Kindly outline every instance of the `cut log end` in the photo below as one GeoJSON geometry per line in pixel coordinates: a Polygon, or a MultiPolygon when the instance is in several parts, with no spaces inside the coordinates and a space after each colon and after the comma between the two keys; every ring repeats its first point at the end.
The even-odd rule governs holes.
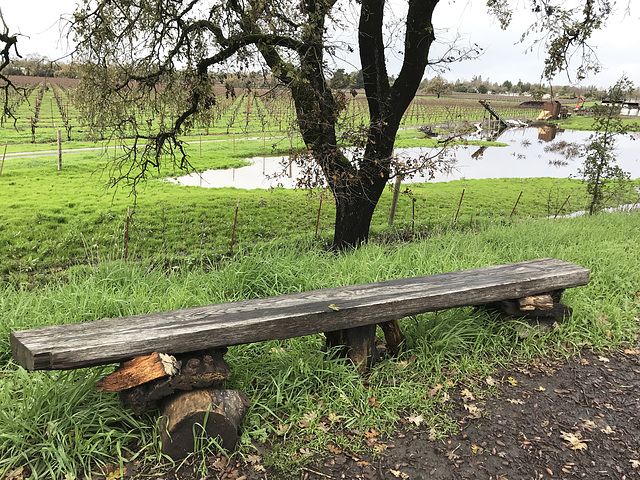
{"type": "Polygon", "coordinates": [[[217,438],[221,447],[230,451],[235,448],[238,437],[238,429],[251,403],[244,393],[236,390],[218,390],[206,389],[180,393],[167,398],[162,407],[162,416],[160,422],[160,436],[162,452],[175,460],[186,457],[197,448],[199,442],[217,438]]]}

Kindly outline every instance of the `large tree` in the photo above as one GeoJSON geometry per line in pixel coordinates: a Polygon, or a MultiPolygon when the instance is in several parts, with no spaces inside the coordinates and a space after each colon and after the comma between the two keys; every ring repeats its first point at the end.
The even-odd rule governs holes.
{"type": "MultiPolygon", "coordinates": [[[[181,168],[189,164],[178,135],[214,102],[211,71],[217,68],[251,67],[259,60],[269,68],[272,75],[289,90],[294,101],[299,129],[312,161],[318,165],[336,201],[334,247],[341,248],[356,246],[367,241],[372,214],[388,180],[403,167],[393,159],[394,141],[403,115],[413,98],[428,65],[434,62],[429,55],[435,40],[433,14],[439,0],[406,0],[402,6],[379,0],[303,0],[293,3],[286,0],[84,0],[71,21],[81,58],[90,65],[81,96],[88,100],[85,114],[97,129],[108,128],[136,139],[114,181],[129,180],[135,184],[168,153],[181,168]],[[344,22],[344,11],[356,11],[359,53],[370,118],[357,154],[347,157],[342,149],[337,125],[344,98],[332,88],[326,58],[341,47],[330,40],[329,27],[344,22]],[[151,122],[141,122],[135,108],[141,101],[160,110],[170,100],[179,111],[173,122],[152,130],[151,122]],[[391,21],[402,25],[402,45],[393,45],[394,51],[402,50],[402,64],[393,84],[388,83],[389,38],[385,33],[391,21]]],[[[604,25],[611,11],[610,0],[528,0],[532,17],[532,32],[544,32],[548,55],[544,76],[549,77],[569,66],[570,56],[578,52],[580,68],[592,68],[594,59],[587,42],[593,31],[604,25]]],[[[509,24],[516,0],[487,0],[487,6],[504,28],[509,24]]],[[[411,163],[410,168],[431,168],[428,161],[411,163]]],[[[458,0],[462,10],[467,1],[458,0]]]]}

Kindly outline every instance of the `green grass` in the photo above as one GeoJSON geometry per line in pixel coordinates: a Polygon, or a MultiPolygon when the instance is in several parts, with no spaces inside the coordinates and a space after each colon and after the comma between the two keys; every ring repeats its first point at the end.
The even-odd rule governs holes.
{"type": "MultiPolygon", "coordinates": [[[[557,123],[558,127],[565,129],[587,131],[593,131],[593,126],[594,118],[587,116],[576,116],[574,115],[564,120],[560,120],[553,123],[557,123]]],[[[621,120],[623,124],[631,126],[631,131],[640,131],[640,123],[637,119],[625,118],[621,120]]]]}
{"type": "MultiPolygon", "coordinates": [[[[0,278],[19,284],[39,283],[52,273],[76,265],[124,258],[128,206],[133,213],[129,225],[127,253],[129,259],[152,259],[164,265],[218,259],[230,252],[236,205],[240,202],[235,238],[236,249],[280,237],[287,231],[295,241],[314,237],[319,206],[319,196],[308,196],[305,192],[280,189],[271,190],[207,189],[180,186],[157,179],[181,174],[168,162],[138,188],[138,197],[134,198],[126,184],[117,189],[106,189],[110,174],[108,169],[115,152],[111,150],[64,154],[62,171],[58,171],[56,157],[6,158],[0,180],[0,240],[4,254],[0,258],[0,278]]],[[[463,188],[466,192],[458,216],[458,225],[472,227],[489,219],[508,219],[521,191],[522,195],[513,217],[539,217],[583,209],[586,204],[585,187],[577,180],[537,178],[502,180],[469,180],[430,184],[417,184],[404,187],[400,197],[394,228],[387,225],[392,194],[391,187],[385,191],[374,214],[371,234],[385,238],[416,233],[428,234],[448,227],[454,221],[463,188]]],[[[199,142],[188,145],[190,160],[196,170],[237,167],[244,164],[246,158],[263,155],[288,155],[289,139],[202,142],[202,156],[199,142]]],[[[331,201],[324,201],[320,212],[319,237],[329,242],[336,208],[331,201]]],[[[417,138],[414,132],[403,132],[398,144],[425,144],[431,140],[417,138]]],[[[627,197],[611,199],[610,204],[637,200],[632,191],[627,197]]]]}
{"type": "Polygon", "coordinates": [[[0,287],[0,360],[0,474],[22,467],[34,478],[66,478],[108,463],[118,465],[136,458],[149,470],[161,463],[154,415],[138,420],[118,408],[116,394],[96,394],[94,382],[109,370],[104,368],[66,372],[25,372],[10,361],[8,331],[38,326],[118,316],[445,271],[551,256],[573,262],[591,269],[590,285],[567,290],[563,300],[574,308],[574,315],[560,326],[545,333],[533,331],[524,338],[518,334],[524,327],[520,321],[500,321],[489,315],[466,307],[401,320],[408,341],[401,358],[385,360],[361,378],[348,363],[321,354],[322,335],[232,347],[226,357],[234,372],[228,387],[242,389],[253,401],[242,428],[240,455],[255,453],[254,444],[264,451],[263,463],[291,476],[310,459],[305,452],[328,454],[327,443],[359,452],[367,449],[365,432],[373,428],[385,435],[418,414],[436,437],[444,437],[456,428],[447,414],[446,392],[465,387],[481,395],[489,389],[484,380],[496,367],[543,356],[566,355],[584,347],[600,349],[623,345],[637,335],[640,306],[637,295],[640,273],[631,259],[640,258],[640,225],[638,214],[615,214],[573,219],[489,222],[475,229],[453,229],[416,243],[371,245],[349,254],[333,254],[308,241],[276,240],[241,250],[234,258],[219,263],[196,266],[185,263],[166,270],[148,262],[102,262],[70,269],[63,280],[31,291],[7,283],[0,287]]]}

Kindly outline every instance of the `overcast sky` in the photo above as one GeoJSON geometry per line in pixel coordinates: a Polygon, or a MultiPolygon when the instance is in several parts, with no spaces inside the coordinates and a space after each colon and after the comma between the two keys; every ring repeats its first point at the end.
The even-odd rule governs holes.
{"type": "MultiPolygon", "coordinates": [[[[526,8],[519,12],[506,32],[500,29],[496,20],[486,14],[486,0],[441,0],[434,15],[434,23],[437,37],[445,41],[457,36],[462,36],[462,44],[477,44],[485,50],[479,59],[452,64],[449,72],[443,74],[448,80],[463,79],[469,80],[476,75],[501,83],[505,80],[531,82],[539,82],[543,66],[544,52],[537,49],[525,54],[530,41],[523,44],[518,43],[521,34],[532,19],[526,8]]],[[[66,39],[60,39],[61,24],[57,21],[61,15],[72,13],[77,0],[0,0],[0,6],[11,32],[25,35],[19,38],[18,46],[20,55],[39,54],[55,60],[70,52],[66,39]]],[[[640,43],[640,10],[637,5],[629,18],[622,10],[614,17],[605,30],[596,35],[593,42],[597,47],[597,54],[603,64],[603,71],[583,81],[582,85],[610,86],[625,73],[635,83],[636,87],[640,86],[640,61],[637,56],[640,43]]],[[[569,84],[566,75],[562,74],[554,79],[554,84],[569,84]]],[[[344,64],[346,71],[356,70],[359,66],[344,64]]],[[[516,4],[525,5],[524,0],[514,0],[516,4]]],[[[626,0],[619,0],[624,6],[628,4],[626,0]]],[[[357,55],[351,60],[357,63],[357,55]]],[[[433,71],[426,76],[434,76],[433,71]]]]}

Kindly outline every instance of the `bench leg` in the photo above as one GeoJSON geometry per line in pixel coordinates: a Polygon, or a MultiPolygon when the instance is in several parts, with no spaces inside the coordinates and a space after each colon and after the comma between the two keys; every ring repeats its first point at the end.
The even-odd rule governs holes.
{"type": "Polygon", "coordinates": [[[338,352],[340,356],[348,358],[357,366],[360,373],[363,373],[374,364],[377,358],[377,351],[375,343],[376,325],[373,324],[325,333],[328,347],[341,347],[338,352]]]}
{"type": "Polygon", "coordinates": [[[231,452],[235,447],[238,437],[238,428],[250,405],[250,401],[243,392],[236,390],[225,390],[201,389],[177,394],[167,398],[161,408],[162,415],[159,427],[159,433],[162,444],[162,452],[175,460],[183,458],[194,451],[195,442],[194,435],[206,438],[219,438],[222,447],[231,452]]]}
{"type": "Polygon", "coordinates": [[[401,331],[397,320],[389,321],[378,324],[384,332],[386,343],[387,352],[392,356],[396,356],[400,353],[401,349],[401,344],[404,342],[405,338],[401,331]]]}

